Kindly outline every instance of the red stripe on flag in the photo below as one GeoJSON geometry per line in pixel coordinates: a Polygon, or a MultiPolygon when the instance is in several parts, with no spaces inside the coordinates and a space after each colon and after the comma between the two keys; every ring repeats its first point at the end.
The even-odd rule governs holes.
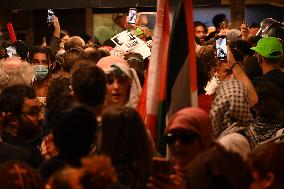
{"type": "Polygon", "coordinates": [[[146,114],[146,104],[147,88],[147,83],[148,75],[146,72],[145,76],[145,80],[143,81],[145,81],[143,85],[142,92],[141,92],[139,100],[136,107],[137,112],[138,112],[143,120],[145,120],[146,114]]]}
{"type": "Polygon", "coordinates": [[[157,10],[155,26],[154,31],[152,48],[150,62],[148,70],[148,77],[145,81],[146,84],[143,87],[143,92],[140,98],[140,102],[137,108],[138,112],[143,116],[146,126],[150,130],[152,135],[156,143],[157,136],[158,120],[158,116],[160,105],[161,100],[165,99],[166,79],[167,68],[168,58],[168,52],[170,33],[169,13],[168,0],[157,0],[157,10]],[[146,109],[146,113],[142,112],[146,109]],[[142,104],[145,103],[145,105],[142,104]]]}
{"type": "Polygon", "coordinates": [[[154,141],[156,142],[157,140],[157,124],[158,116],[156,115],[147,114],[146,116],[147,122],[147,127],[150,131],[154,141]]]}
{"type": "Polygon", "coordinates": [[[189,56],[188,61],[190,72],[190,87],[192,95],[192,106],[197,106],[197,80],[196,61],[196,56],[195,47],[196,49],[195,42],[194,29],[192,7],[192,0],[184,0],[184,9],[186,20],[188,44],[188,54],[189,56]]]}
{"type": "Polygon", "coordinates": [[[169,12],[169,8],[168,1],[166,0],[166,2],[164,4],[164,14],[163,31],[162,38],[160,42],[160,52],[158,62],[159,60],[162,67],[161,74],[161,81],[160,96],[160,100],[164,100],[165,99],[166,89],[166,76],[167,72],[168,56],[168,52],[170,36],[170,29],[169,12]]]}

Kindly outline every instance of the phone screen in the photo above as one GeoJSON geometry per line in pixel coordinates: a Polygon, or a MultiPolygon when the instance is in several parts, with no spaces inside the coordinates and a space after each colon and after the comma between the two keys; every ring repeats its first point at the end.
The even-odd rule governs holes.
{"type": "Polygon", "coordinates": [[[137,23],[136,22],[137,14],[137,9],[135,8],[130,8],[129,10],[129,14],[128,15],[129,19],[128,23],[133,24],[137,23]]]}
{"type": "Polygon", "coordinates": [[[225,60],[227,57],[227,41],[226,36],[219,36],[221,37],[217,37],[216,40],[216,50],[217,58],[221,60],[225,60]]]}
{"type": "Polygon", "coordinates": [[[47,17],[47,23],[49,24],[53,23],[54,16],[55,14],[54,15],[54,10],[52,9],[48,9],[47,14],[48,14],[47,17]]]}

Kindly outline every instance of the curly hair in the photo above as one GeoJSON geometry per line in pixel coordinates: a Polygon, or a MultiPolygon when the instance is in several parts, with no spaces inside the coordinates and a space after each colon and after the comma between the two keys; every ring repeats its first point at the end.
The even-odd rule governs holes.
{"type": "Polygon", "coordinates": [[[34,78],[35,73],[34,72],[34,66],[30,65],[29,63],[18,58],[6,58],[8,59],[4,59],[0,60],[0,91],[9,86],[16,85],[16,84],[31,85],[34,78]]]}
{"type": "Polygon", "coordinates": [[[35,46],[32,50],[30,56],[30,60],[32,61],[34,54],[39,53],[47,54],[46,55],[47,59],[50,60],[51,60],[52,64],[55,60],[55,55],[53,51],[48,47],[42,46],[35,46]]]}
{"type": "Polygon", "coordinates": [[[47,121],[49,122],[52,118],[53,116],[58,114],[61,111],[69,108],[70,107],[73,100],[72,97],[72,93],[70,77],[66,74],[60,73],[62,74],[57,74],[52,76],[49,83],[48,87],[47,100],[46,98],[47,103],[46,106],[48,114],[47,115],[47,121]]]}
{"type": "Polygon", "coordinates": [[[25,98],[32,99],[36,98],[36,95],[34,89],[28,86],[24,85],[14,85],[6,88],[0,93],[0,112],[10,112],[18,116],[21,114],[25,98]]]}

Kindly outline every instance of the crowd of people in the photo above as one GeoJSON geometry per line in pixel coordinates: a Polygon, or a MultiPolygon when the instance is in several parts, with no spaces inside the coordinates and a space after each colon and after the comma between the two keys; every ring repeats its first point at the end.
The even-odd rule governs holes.
{"type": "MultiPolygon", "coordinates": [[[[67,189],[140,189],[144,188],[157,189],[277,189],[284,189],[284,145],[283,141],[284,119],[284,56],[283,51],[284,25],[274,19],[266,19],[261,23],[250,26],[244,22],[239,29],[231,29],[229,22],[224,14],[217,14],[212,21],[215,27],[215,32],[208,33],[207,25],[199,21],[194,21],[198,90],[198,99],[199,107],[188,107],[175,112],[169,119],[163,136],[168,147],[167,157],[161,157],[158,165],[152,160],[161,156],[157,150],[151,134],[136,108],[147,76],[149,60],[138,53],[130,52],[118,55],[114,53],[115,45],[110,39],[101,46],[90,41],[84,41],[80,36],[73,36],[60,28],[59,19],[54,15],[54,33],[49,43],[29,49],[26,43],[19,40],[11,44],[7,43],[6,47],[11,46],[16,48],[16,53],[1,54],[0,70],[0,188],[67,189]],[[227,41],[227,59],[218,60],[214,43],[220,35],[227,41]]],[[[133,34],[145,42],[151,38],[151,34],[145,27],[129,25],[133,34]]]]}

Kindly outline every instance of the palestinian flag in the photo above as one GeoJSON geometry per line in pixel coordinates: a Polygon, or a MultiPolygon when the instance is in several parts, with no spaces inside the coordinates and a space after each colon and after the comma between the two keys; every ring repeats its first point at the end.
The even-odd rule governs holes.
{"type": "MultiPolygon", "coordinates": [[[[192,10],[192,0],[180,0],[176,8],[171,34],[170,31],[170,25],[168,0],[157,0],[157,9],[156,22],[154,30],[152,50],[148,72],[147,82],[143,91],[142,97],[146,98],[146,105],[145,122],[157,144],[158,149],[163,156],[165,154],[164,129],[165,131],[167,117],[169,117],[175,112],[185,107],[192,106],[197,106],[197,90],[196,75],[195,52],[194,32],[192,10]]],[[[143,112],[138,110],[142,116],[143,112]]]]}
{"type": "Polygon", "coordinates": [[[193,23],[192,4],[192,0],[181,0],[178,5],[176,10],[172,28],[169,50],[168,61],[167,78],[166,101],[166,111],[169,118],[172,114],[181,109],[190,106],[198,106],[197,89],[197,79],[196,65],[195,46],[194,27],[193,23]]]}

